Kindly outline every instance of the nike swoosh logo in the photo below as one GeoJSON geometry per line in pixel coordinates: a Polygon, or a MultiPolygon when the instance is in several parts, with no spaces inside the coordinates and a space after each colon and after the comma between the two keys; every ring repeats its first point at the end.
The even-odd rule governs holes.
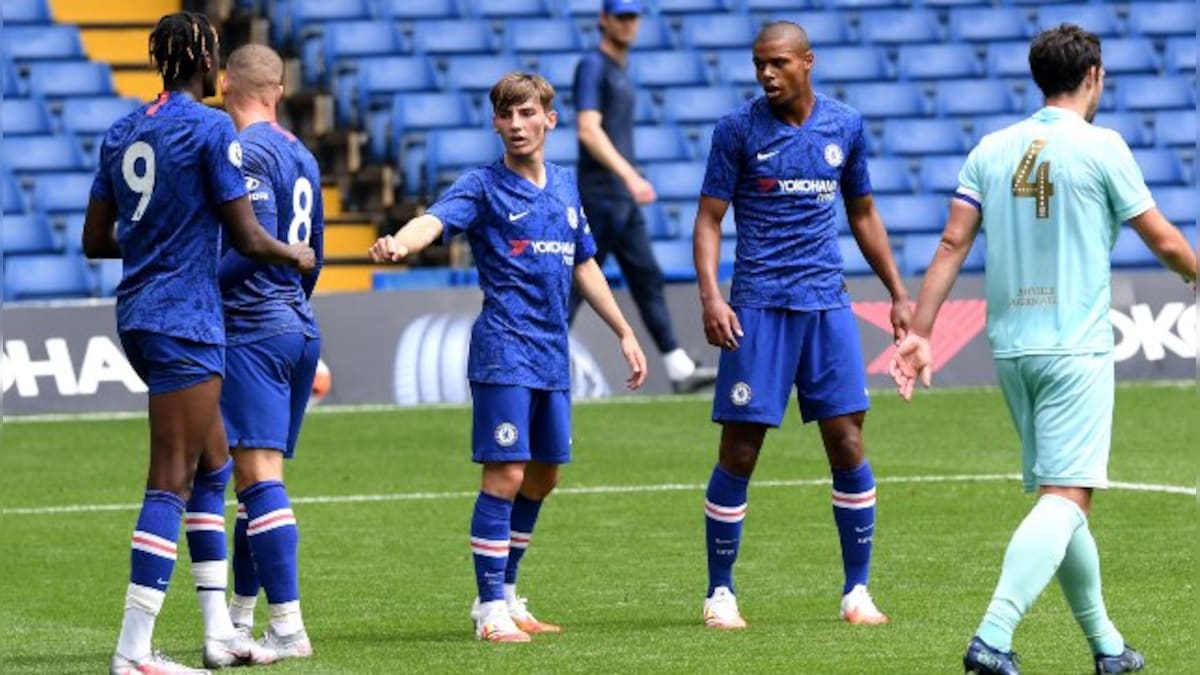
{"type": "Polygon", "coordinates": [[[518,213],[510,213],[508,217],[511,222],[515,222],[529,215],[530,211],[525,211],[518,213]]]}
{"type": "Polygon", "coordinates": [[[169,585],[169,580],[164,580],[161,578],[157,578],[156,580],[157,584],[165,586],[169,585]]]}
{"type": "Polygon", "coordinates": [[[869,531],[874,528],[872,526],[864,527],[861,528],[856,526],[855,525],[854,529],[856,533],[864,533],[869,531]]]}
{"type": "Polygon", "coordinates": [[[766,153],[759,152],[756,156],[759,161],[765,161],[770,158],[778,154],[780,151],[774,151],[766,153]]]}

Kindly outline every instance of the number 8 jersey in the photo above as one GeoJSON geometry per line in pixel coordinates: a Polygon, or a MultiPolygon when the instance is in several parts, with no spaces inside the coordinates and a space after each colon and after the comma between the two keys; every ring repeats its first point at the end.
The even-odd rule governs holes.
{"type": "Polygon", "coordinates": [[[314,249],[319,267],[306,277],[291,267],[252,263],[224,245],[225,254],[220,269],[220,283],[224,300],[227,340],[230,345],[243,344],[286,333],[299,333],[313,339],[320,336],[308,298],[314,287],[323,257],[323,206],[320,190],[320,172],[315,158],[293,134],[276,123],[264,121],[247,126],[239,132],[244,151],[245,184],[257,218],[265,229],[280,240],[289,244],[305,242],[314,249]]]}
{"type": "Polygon", "coordinates": [[[117,289],[117,326],[119,332],[142,330],[209,344],[224,344],[225,338],[217,276],[221,234],[218,206],[247,194],[241,169],[242,153],[232,121],[226,114],[203,105],[184,92],[162,92],[157,99],[113,123],[103,139],[98,170],[91,191],[92,198],[116,204],[118,236],[123,262],[123,277],[117,289]]]}

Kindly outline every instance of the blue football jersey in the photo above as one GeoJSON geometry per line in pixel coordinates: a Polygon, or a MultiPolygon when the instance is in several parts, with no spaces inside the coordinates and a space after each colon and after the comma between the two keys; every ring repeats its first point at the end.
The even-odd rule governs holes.
{"type": "Polygon", "coordinates": [[[850,305],[843,278],[843,263],[837,243],[838,227],[834,200],[855,198],[871,193],[863,120],[858,111],[819,93],[809,119],[798,128],[776,119],[764,97],[753,99],[719,121],[715,129],[701,194],[733,204],[737,241],[730,303],[734,306],[799,310],[814,310],[844,307],[850,305]]]}
{"type": "Polygon", "coordinates": [[[490,384],[511,385],[550,390],[570,390],[567,311],[575,266],[595,256],[595,243],[581,205],[574,174],[570,170],[546,163],[547,182],[544,190],[508,169],[502,161],[464,173],[428,211],[444,224],[446,238],[465,231],[477,267],[484,298],[481,312],[473,325],[467,374],[471,381],[490,384]]]}
{"type": "Polygon", "coordinates": [[[163,92],[158,99],[116,121],[103,138],[98,171],[91,190],[92,198],[115,203],[118,212],[117,233],[124,266],[122,279],[116,290],[118,331],[143,330],[209,344],[224,344],[225,336],[217,274],[221,235],[218,206],[247,194],[241,169],[242,151],[229,115],[201,104],[183,92],[163,92]]]}
{"type": "Polygon", "coordinates": [[[220,271],[228,343],[232,345],[256,341],[284,333],[300,333],[313,338],[320,336],[308,297],[316,281],[323,255],[323,205],[320,189],[320,172],[314,157],[294,135],[274,122],[260,122],[246,127],[240,134],[246,188],[259,223],[281,241],[290,244],[307,241],[317,256],[318,268],[308,275],[303,275],[292,267],[255,263],[241,256],[226,243],[220,271]]]}

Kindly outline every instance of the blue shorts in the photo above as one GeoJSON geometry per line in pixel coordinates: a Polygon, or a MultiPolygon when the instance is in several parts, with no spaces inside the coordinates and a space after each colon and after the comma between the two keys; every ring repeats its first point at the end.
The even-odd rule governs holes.
{"type": "Polygon", "coordinates": [[[227,350],[227,376],[223,386],[220,404],[230,447],[280,450],[287,459],[292,457],[309,398],[320,353],[321,340],[289,332],[250,343],[229,346],[227,350]]]}
{"type": "Polygon", "coordinates": [[[549,464],[567,464],[570,460],[571,438],[571,404],[569,391],[543,390],[519,386],[499,385],[471,382],[473,401],[473,430],[472,437],[473,461],[480,463],[538,461],[549,464]]]}
{"type": "Polygon", "coordinates": [[[1104,488],[1108,486],[1107,467],[1110,450],[1115,381],[1113,357],[1111,353],[1080,355],[1028,356],[996,359],[998,380],[1022,444],[1023,485],[1027,492],[1042,486],[1104,488]]]}
{"type": "Polygon", "coordinates": [[[146,384],[151,395],[170,393],[198,385],[214,377],[222,377],[225,370],[225,349],[223,345],[206,344],[168,335],[139,330],[120,332],[119,338],[127,358],[137,374],[146,384]]]}
{"type": "Polygon", "coordinates": [[[735,351],[721,351],[712,415],[713,422],[742,422],[778,427],[783,420],[792,387],[796,388],[802,420],[806,423],[869,410],[870,405],[866,385],[866,376],[856,319],[849,307],[827,310],[809,311],[745,308],[735,309],[744,333],[735,351]]]}

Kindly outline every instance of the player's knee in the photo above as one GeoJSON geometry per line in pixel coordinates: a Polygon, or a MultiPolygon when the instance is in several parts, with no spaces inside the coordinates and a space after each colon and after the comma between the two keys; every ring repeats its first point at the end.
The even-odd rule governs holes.
{"type": "Polygon", "coordinates": [[[521,462],[510,462],[506,463],[488,463],[484,465],[482,484],[482,490],[487,493],[510,501],[514,499],[521,487],[525,477],[525,464],[521,462]]]}

